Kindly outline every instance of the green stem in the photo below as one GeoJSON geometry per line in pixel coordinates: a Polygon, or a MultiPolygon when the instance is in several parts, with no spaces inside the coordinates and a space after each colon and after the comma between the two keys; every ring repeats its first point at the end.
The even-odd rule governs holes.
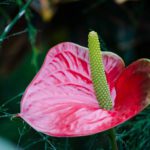
{"type": "Polygon", "coordinates": [[[20,18],[24,15],[26,10],[32,1],[33,0],[28,0],[27,2],[23,7],[12,21],[12,22],[5,27],[4,31],[0,36],[0,44],[1,44],[7,35],[10,31],[20,18]]]}
{"type": "Polygon", "coordinates": [[[65,150],[69,150],[68,149],[69,138],[66,137],[65,140],[65,150]]]}
{"type": "Polygon", "coordinates": [[[113,128],[109,130],[108,131],[109,137],[111,142],[112,148],[112,150],[118,150],[116,139],[115,129],[113,128]]]}

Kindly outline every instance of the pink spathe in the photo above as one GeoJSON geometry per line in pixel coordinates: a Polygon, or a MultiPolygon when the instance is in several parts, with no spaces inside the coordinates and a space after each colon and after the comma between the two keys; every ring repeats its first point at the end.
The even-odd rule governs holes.
{"type": "Polygon", "coordinates": [[[89,52],[87,48],[69,42],[65,42],[55,46],[49,51],[43,64],[40,70],[29,85],[25,92],[21,102],[21,111],[19,115],[22,118],[32,127],[36,130],[51,136],[62,137],[69,137],[84,136],[104,131],[114,127],[124,122],[134,116],[145,108],[150,103],[150,61],[147,59],[141,59],[137,61],[125,68],[123,60],[116,54],[109,52],[102,52],[104,66],[113,104],[113,110],[107,110],[100,108],[94,92],[90,71],[89,56],[89,52]]]}

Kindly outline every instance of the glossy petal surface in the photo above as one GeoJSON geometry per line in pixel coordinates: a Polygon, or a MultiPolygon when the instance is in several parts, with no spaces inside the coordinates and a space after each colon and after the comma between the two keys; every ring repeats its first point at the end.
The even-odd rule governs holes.
{"type": "MultiPolygon", "coordinates": [[[[45,60],[43,65],[40,70],[26,90],[21,103],[21,113],[18,115],[21,117],[29,124],[35,129],[49,135],[58,137],[61,136],[67,137],[82,136],[88,135],[100,132],[106,130],[115,126],[125,121],[137,113],[147,105],[147,96],[145,97],[143,93],[149,89],[149,85],[141,87],[141,97],[135,101],[139,107],[135,110],[130,110],[135,103],[131,103],[130,108],[126,103],[126,99],[128,103],[130,98],[124,97],[122,101],[121,93],[126,94],[127,87],[123,90],[126,83],[126,75],[131,71],[131,76],[130,78],[134,79],[134,70],[136,73],[136,67],[138,67],[140,63],[137,63],[135,68],[134,64],[126,70],[124,72],[124,64],[120,57],[112,53],[107,52],[103,53],[103,58],[105,69],[106,74],[112,98],[115,104],[114,110],[109,111],[99,108],[94,92],[90,74],[88,53],[87,49],[78,45],[72,43],[66,42],[67,43],[62,43],[52,48],[48,53],[45,60]]],[[[149,82],[148,69],[143,70],[142,77],[140,77],[140,80],[137,85],[143,85],[143,82],[149,82]]],[[[130,91],[133,99],[134,92],[136,96],[138,88],[135,89],[137,90],[128,91],[130,96],[130,91]]],[[[131,85],[130,85],[132,90],[132,83],[131,85]]]]}
{"type": "Polygon", "coordinates": [[[118,109],[120,113],[131,116],[144,109],[150,102],[150,60],[146,59],[141,59],[128,66],[122,74],[117,82],[116,89],[117,95],[115,103],[115,109],[118,109]],[[127,108],[129,109],[126,109],[127,108]]]}

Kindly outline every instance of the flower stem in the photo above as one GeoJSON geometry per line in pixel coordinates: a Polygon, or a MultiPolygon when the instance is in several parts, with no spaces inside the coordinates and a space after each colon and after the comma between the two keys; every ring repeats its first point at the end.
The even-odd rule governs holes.
{"type": "Polygon", "coordinates": [[[118,150],[116,139],[115,129],[113,128],[109,130],[108,129],[108,134],[111,142],[112,148],[112,150],[118,150]]]}

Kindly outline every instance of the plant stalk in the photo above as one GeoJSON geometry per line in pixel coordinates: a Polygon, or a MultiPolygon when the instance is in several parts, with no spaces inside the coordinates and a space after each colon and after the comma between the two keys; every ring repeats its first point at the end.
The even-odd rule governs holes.
{"type": "Polygon", "coordinates": [[[113,128],[109,130],[108,129],[108,134],[111,142],[112,148],[112,150],[118,150],[116,139],[115,129],[113,128]]]}

